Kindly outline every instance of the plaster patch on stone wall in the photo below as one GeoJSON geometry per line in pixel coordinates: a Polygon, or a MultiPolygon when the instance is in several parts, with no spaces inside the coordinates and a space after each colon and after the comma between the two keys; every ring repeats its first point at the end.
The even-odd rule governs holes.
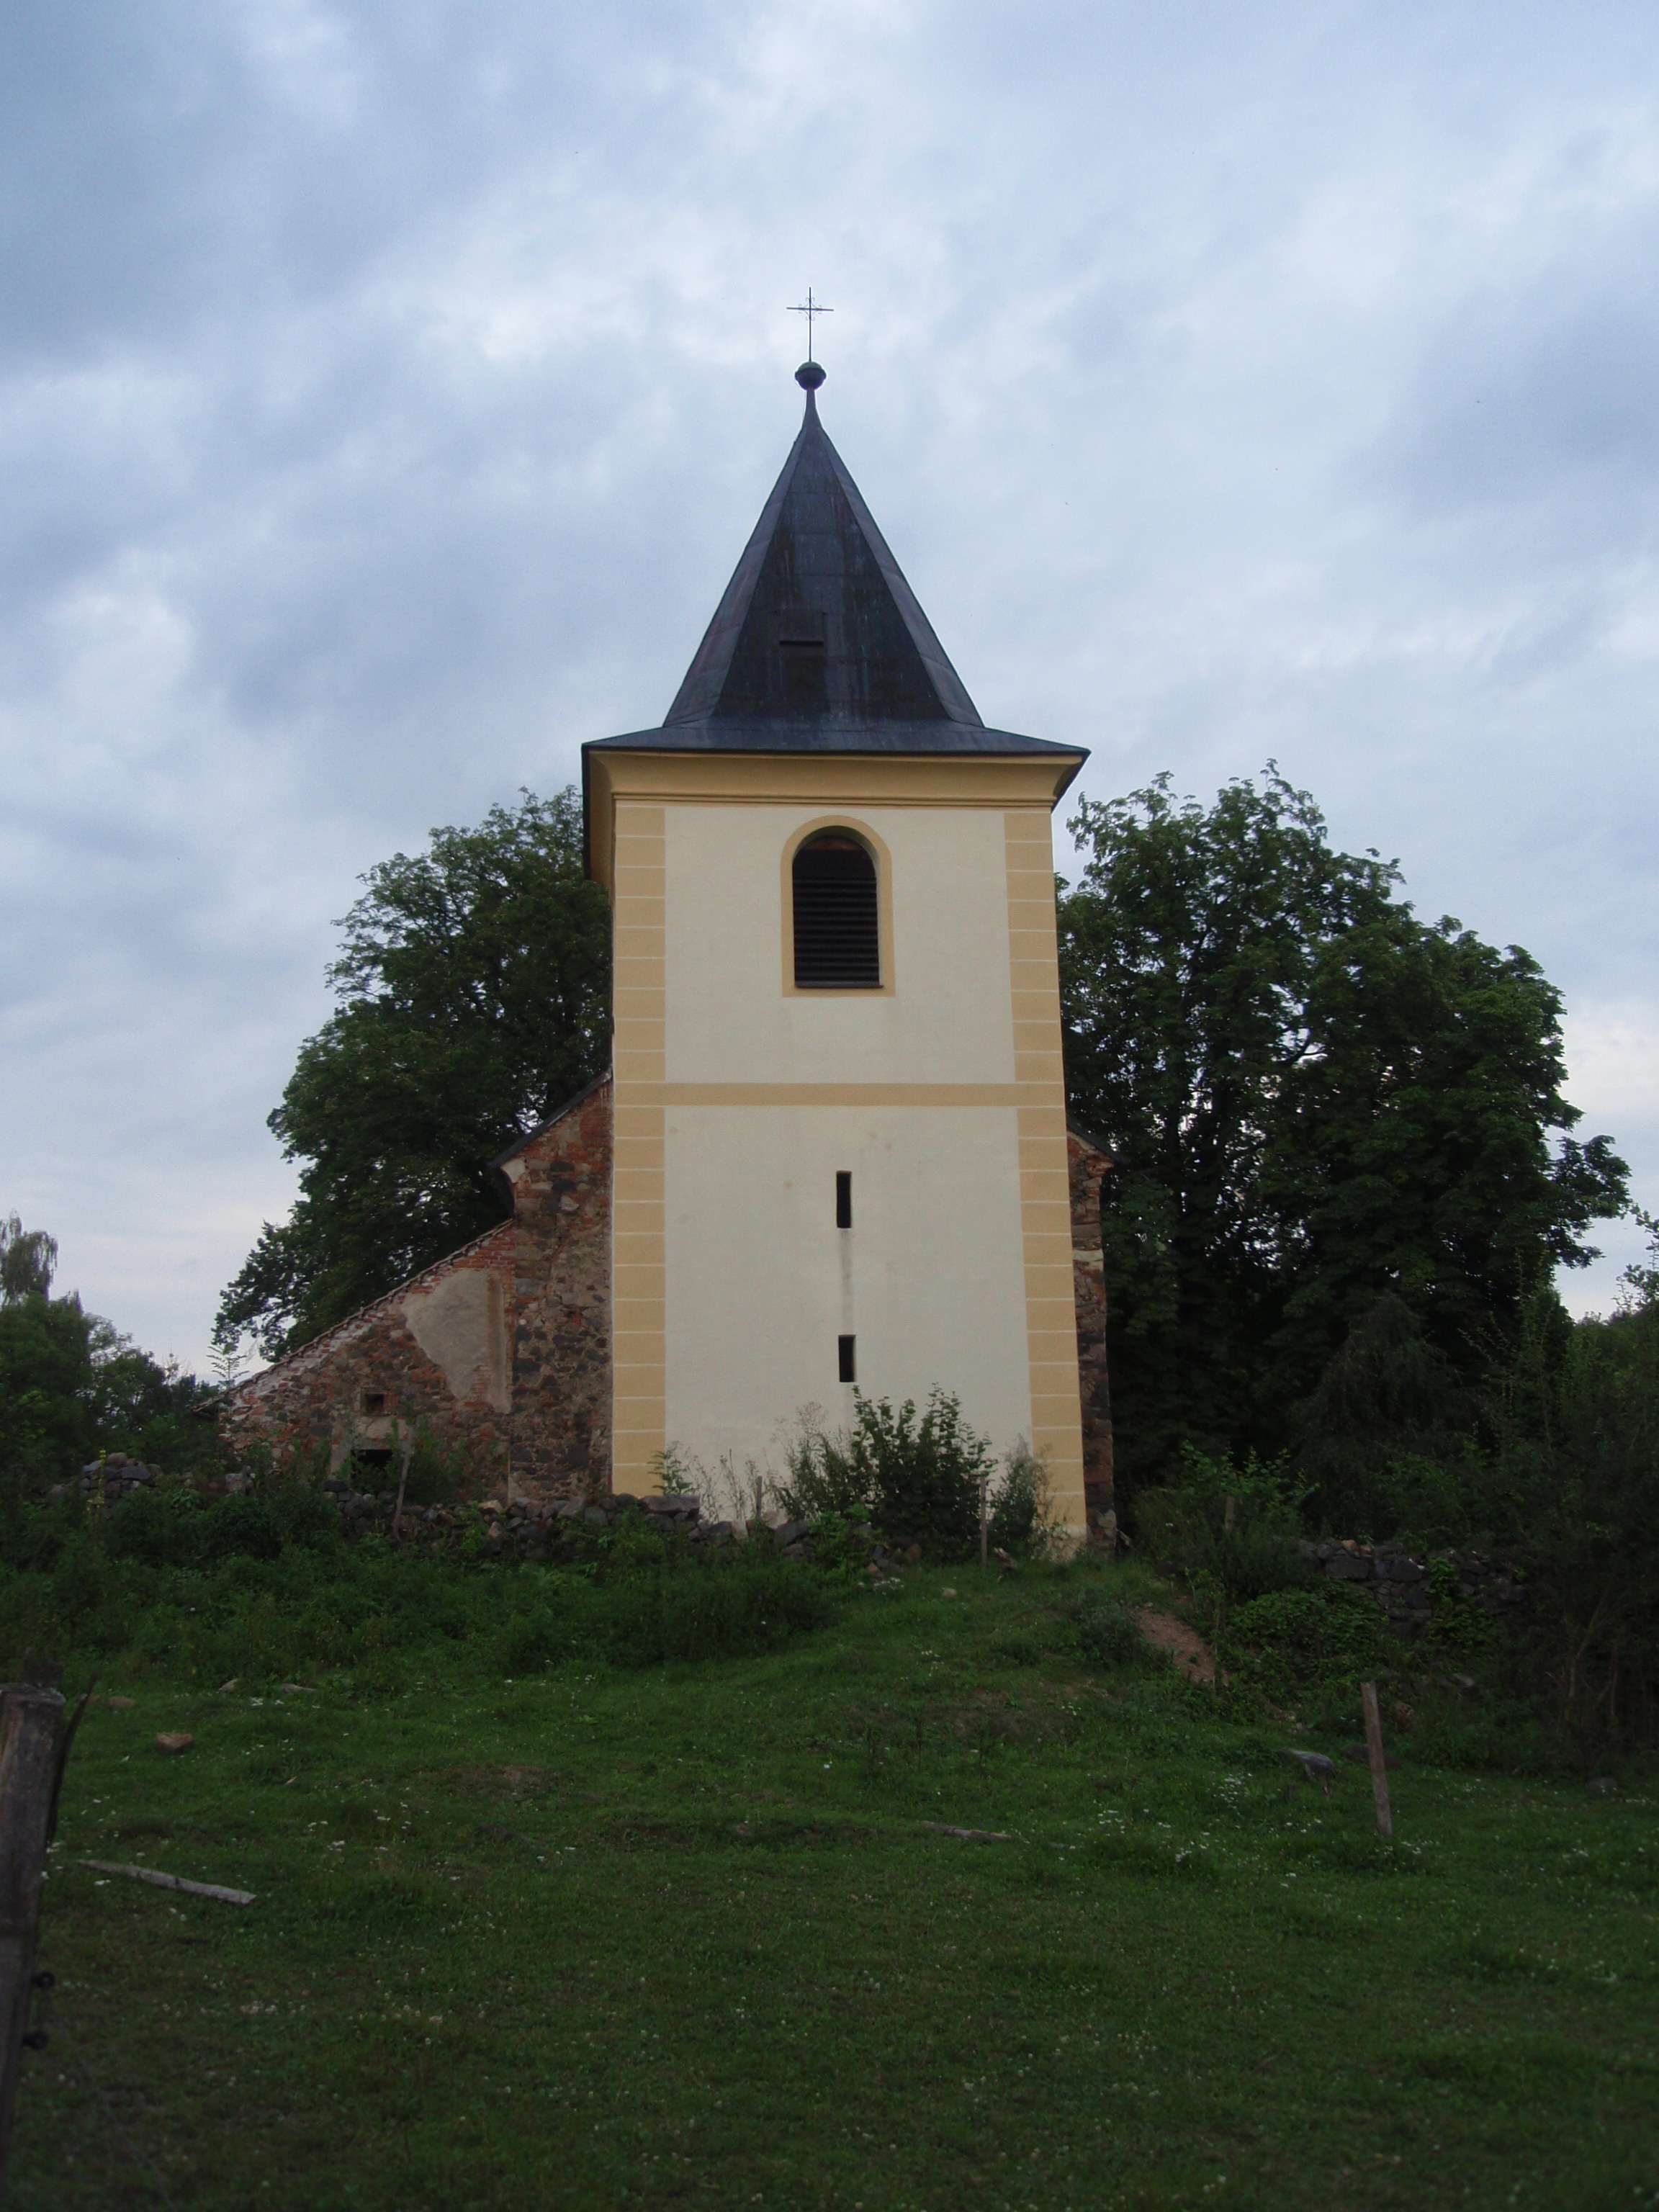
{"type": "Polygon", "coordinates": [[[404,1316],[418,1345],[442,1374],[453,1396],[460,1401],[483,1403],[504,1414],[511,1410],[510,1354],[502,1284],[495,1274],[471,1269],[448,1275],[410,1291],[403,1303],[404,1316]]]}

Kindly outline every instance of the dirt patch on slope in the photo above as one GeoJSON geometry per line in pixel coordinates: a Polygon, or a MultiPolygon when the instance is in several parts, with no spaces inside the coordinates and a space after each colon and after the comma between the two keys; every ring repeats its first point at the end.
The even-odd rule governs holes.
{"type": "Polygon", "coordinates": [[[1202,1638],[1191,1627],[1171,1614],[1148,1605],[1135,1608],[1135,1617],[1149,1643],[1156,1649],[1170,1652],[1179,1671],[1188,1680],[1208,1686],[1213,1683],[1215,1674],[1214,1657],[1202,1638]]]}

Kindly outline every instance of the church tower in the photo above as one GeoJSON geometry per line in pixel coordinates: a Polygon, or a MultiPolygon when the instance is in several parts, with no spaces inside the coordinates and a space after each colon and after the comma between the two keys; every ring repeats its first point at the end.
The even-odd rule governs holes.
{"type": "Polygon", "coordinates": [[[663,726],[588,744],[582,755],[589,868],[608,890],[614,915],[613,1487],[641,1495],[658,1487],[653,1457],[672,1443],[704,1461],[781,1464],[777,1432],[809,1403],[837,1425],[851,1414],[854,1392],[919,1403],[942,1385],[1000,1452],[1026,1438],[1046,1461],[1056,1515],[1079,1541],[1086,1525],[1049,816],[1087,756],[1082,750],[986,728],[817,417],[822,368],[806,364],[802,428],[663,726]]]}

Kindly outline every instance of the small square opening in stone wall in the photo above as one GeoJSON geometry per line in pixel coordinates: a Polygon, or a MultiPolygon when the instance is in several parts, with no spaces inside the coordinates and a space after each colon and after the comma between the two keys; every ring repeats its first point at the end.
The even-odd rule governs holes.
{"type": "Polygon", "coordinates": [[[386,1391],[365,1389],[362,1394],[362,1411],[366,1416],[374,1417],[382,1416],[386,1413],[388,1395],[386,1391]]]}

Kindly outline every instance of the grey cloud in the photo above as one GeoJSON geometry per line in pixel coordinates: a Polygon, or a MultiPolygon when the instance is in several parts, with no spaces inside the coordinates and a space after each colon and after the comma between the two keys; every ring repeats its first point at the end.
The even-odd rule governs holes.
{"type": "Polygon", "coordinates": [[[1644,223],[1625,242],[1623,265],[1588,294],[1577,270],[1553,267],[1518,297],[1508,293],[1470,303],[1435,335],[1377,458],[1378,470],[1420,515],[1439,516],[1480,508],[1516,509],[1548,499],[1577,512],[1574,546],[1638,542],[1650,532],[1655,477],[1659,474],[1659,290],[1648,276],[1659,257],[1659,228],[1644,223]]]}

